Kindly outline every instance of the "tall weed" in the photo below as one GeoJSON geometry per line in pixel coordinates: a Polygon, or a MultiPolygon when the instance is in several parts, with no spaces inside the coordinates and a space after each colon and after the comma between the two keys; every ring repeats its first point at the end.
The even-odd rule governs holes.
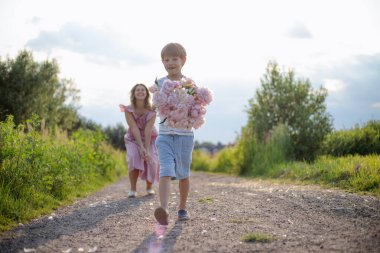
{"type": "Polygon", "coordinates": [[[285,163],[278,166],[282,178],[286,178],[325,184],[338,187],[349,190],[360,192],[372,192],[380,197],[380,155],[374,155],[362,156],[358,155],[349,155],[345,157],[320,156],[314,163],[295,162],[285,163]]]}
{"type": "Polygon", "coordinates": [[[123,155],[106,144],[104,137],[101,133],[87,130],[80,130],[76,132],[69,138],[62,132],[56,129],[50,133],[40,131],[41,121],[35,116],[27,122],[26,126],[22,125],[16,126],[11,115],[4,122],[0,122],[0,231],[10,225],[27,220],[56,206],[60,203],[82,195],[103,185],[125,174],[127,170],[123,155]]]}
{"type": "Polygon", "coordinates": [[[205,152],[201,150],[194,150],[192,156],[191,170],[198,171],[211,171],[211,156],[205,152]]]}
{"type": "Polygon", "coordinates": [[[276,165],[292,159],[294,153],[290,136],[286,127],[282,125],[278,125],[266,139],[264,143],[258,141],[251,129],[245,128],[238,144],[238,157],[239,159],[237,163],[240,169],[240,175],[259,176],[266,176],[271,173],[275,173],[273,171],[276,167],[276,165]]]}

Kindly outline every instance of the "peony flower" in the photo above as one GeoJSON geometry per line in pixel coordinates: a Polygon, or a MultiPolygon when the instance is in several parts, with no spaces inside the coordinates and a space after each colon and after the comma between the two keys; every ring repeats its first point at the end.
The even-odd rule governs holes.
{"type": "Polygon", "coordinates": [[[169,116],[171,111],[172,111],[171,107],[169,106],[160,106],[162,107],[158,107],[158,112],[161,117],[165,118],[169,116]]]}
{"type": "Polygon", "coordinates": [[[188,116],[188,112],[187,110],[182,108],[178,108],[178,109],[172,111],[169,115],[169,117],[173,120],[177,122],[181,120],[182,119],[186,118],[188,116]]]}
{"type": "Polygon", "coordinates": [[[198,110],[194,109],[192,110],[191,111],[190,117],[191,116],[193,118],[197,118],[200,114],[198,110]]]}
{"type": "Polygon", "coordinates": [[[207,105],[211,103],[213,98],[212,99],[212,94],[208,89],[204,88],[197,88],[196,90],[196,94],[197,98],[202,105],[207,105]]]}
{"type": "Polygon", "coordinates": [[[169,105],[174,107],[175,105],[179,104],[180,101],[179,98],[176,93],[171,93],[167,98],[167,102],[169,105]]]}
{"type": "Polygon", "coordinates": [[[160,107],[165,105],[167,100],[167,96],[164,92],[160,91],[153,93],[153,100],[152,98],[153,103],[156,107],[160,107]]]}
{"type": "Polygon", "coordinates": [[[196,118],[198,119],[194,122],[193,126],[196,130],[197,129],[203,125],[204,123],[205,122],[203,117],[198,117],[200,118],[196,118]]]}
{"type": "Polygon", "coordinates": [[[204,117],[206,113],[206,108],[204,107],[212,102],[212,92],[205,88],[198,88],[193,80],[189,78],[184,78],[179,81],[166,80],[159,91],[157,82],[155,87],[151,87],[150,89],[153,93],[153,105],[156,106],[158,113],[164,120],[159,124],[164,124],[174,128],[187,129],[193,128],[197,129],[204,124],[204,117]]]}
{"type": "Polygon", "coordinates": [[[167,80],[163,83],[163,87],[162,85],[161,91],[165,93],[166,94],[168,94],[172,92],[172,91],[180,86],[178,82],[174,81],[167,80]]]}

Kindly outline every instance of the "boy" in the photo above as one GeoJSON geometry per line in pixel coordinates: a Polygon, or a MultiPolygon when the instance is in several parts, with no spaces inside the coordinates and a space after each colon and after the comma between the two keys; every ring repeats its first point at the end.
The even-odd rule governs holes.
{"type": "MultiPolygon", "coordinates": [[[[160,166],[159,192],[160,204],[161,206],[156,209],[154,213],[155,217],[159,224],[164,225],[168,225],[168,205],[170,193],[170,188],[171,180],[175,179],[179,180],[179,186],[180,198],[178,216],[178,221],[187,220],[190,218],[186,208],[186,204],[190,186],[189,175],[190,177],[190,168],[194,143],[194,134],[192,129],[173,128],[164,123],[165,119],[161,117],[159,127],[159,134],[156,141],[160,166]]],[[[186,52],[183,46],[177,43],[169,43],[162,49],[161,54],[162,62],[168,75],[157,80],[158,84],[158,89],[160,90],[165,80],[169,79],[173,81],[179,81],[183,76],[181,71],[186,61],[186,52]]]]}

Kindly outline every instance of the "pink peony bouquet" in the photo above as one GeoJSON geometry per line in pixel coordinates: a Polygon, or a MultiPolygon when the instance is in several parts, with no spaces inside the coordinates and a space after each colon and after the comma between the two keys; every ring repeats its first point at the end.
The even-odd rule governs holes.
{"type": "Polygon", "coordinates": [[[204,117],[206,113],[206,106],[210,104],[213,98],[211,91],[206,88],[197,87],[193,80],[189,78],[183,78],[179,81],[165,80],[160,90],[158,90],[158,83],[148,89],[153,93],[153,105],[157,108],[158,114],[163,120],[160,124],[164,124],[170,127],[190,130],[192,128],[197,129],[202,126],[205,121],[204,117]]]}

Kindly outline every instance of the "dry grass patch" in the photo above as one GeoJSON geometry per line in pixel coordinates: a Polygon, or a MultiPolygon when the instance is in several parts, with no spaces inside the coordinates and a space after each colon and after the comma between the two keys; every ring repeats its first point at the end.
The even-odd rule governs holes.
{"type": "Polygon", "coordinates": [[[250,233],[246,235],[242,238],[242,241],[250,243],[257,242],[267,243],[270,242],[274,241],[275,239],[272,235],[268,234],[260,233],[250,233]]]}
{"type": "Polygon", "coordinates": [[[211,197],[208,197],[204,198],[198,199],[198,202],[203,203],[213,203],[214,201],[215,200],[211,197]]]}

